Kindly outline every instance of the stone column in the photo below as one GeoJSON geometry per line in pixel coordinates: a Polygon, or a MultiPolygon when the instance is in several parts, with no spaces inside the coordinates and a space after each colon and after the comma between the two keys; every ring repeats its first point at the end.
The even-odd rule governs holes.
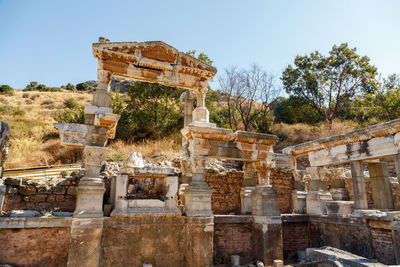
{"type": "Polygon", "coordinates": [[[110,100],[111,96],[110,97],[109,91],[111,79],[111,73],[107,71],[102,70],[101,67],[102,62],[99,62],[98,77],[98,84],[93,96],[92,104],[99,107],[109,107],[110,100]]]}
{"type": "Polygon", "coordinates": [[[208,89],[208,83],[201,85],[203,86],[199,88],[195,91],[197,102],[196,107],[193,111],[193,118],[192,116],[193,121],[189,124],[193,126],[206,127],[216,127],[216,125],[212,123],[209,122],[209,112],[205,105],[205,100],[208,89]]]}
{"type": "Polygon", "coordinates": [[[184,127],[188,126],[192,121],[193,113],[193,104],[194,100],[193,95],[191,91],[188,90],[183,93],[182,94],[180,98],[181,101],[184,105],[184,127]]]}
{"type": "Polygon", "coordinates": [[[213,232],[214,228],[211,205],[211,191],[204,179],[204,166],[206,161],[206,157],[192,155],[191,158],[192,179],[185,192],[185,209],[187,217],[188,217],[187,228],[189,240],[188,257],[188,266],[194,267],[201,266],[211,266],[213,263],[213,232]]]}
{"type": "Polygon", "coordinates": [[[354,194],[354,209],[368,209],[367,194],[366,196],[365,179],[363,173],[362,165],[361,161],[352,161],[350,162],[351,168],[352,180],[353,184],[354,194]]]}
{"type": "Polygon", "coordinates": [[[6,192],[6,185],[4,184],[3,177],[3,165],[7,157],[8,150],[7,149],[7,143],[9,139],[9,135],[10,129],[8,123],[1,121],[0,122],[0,215],[1,215],[4,199],[6,192]]]}
{"type": "Polygon", "coordinates": [[[269,183],[269,176],[270,172],[268,169],[268,165],[261,162],[255,162],[255,165],[257,168],[258,183],[252,193],[252,203],[251,214],[257,216],[279,216],[280,214],[278,203],[278,195],[276,190],[272,188],[272,187],[269,183]]]}
{"type": "Polygon", "coordinates": [[[77,189],[77,201],[75,210],[74,217],[103,217],[103,196],[105,191],[105,187],[102,178],[99,177],[100,169],[105,159],[107,152],[107,148],[103,147],[91,146],[85,146],[84,151],[85,173],[85,177],[82,178],[77,189]]]}
{"type": "Polygon", "coordinates": [[[374,206],[375,209],[393,209],[393,202],[390,184],[389,177],[387,169],[387,163],[369,163],[368,165],[370,177],[371,186],[373,198],[374,206]]]}
{"type": "Polygon", "coordinates": [[[272,266],[274,260],[283,260],[283,253],[282,230],[282,222],[280,216],[269,217],[263,216],[254,216],[254,242],[255,256],[257,260],[262,260],[266,266],[272,266]]]}
{"type": "Polygon", "coordinates": [[[204,179],[204,165],[207,158],[200,156],[192,156],[191,159],[192,175],[192,179],[187,188],[185,192],[185,207],[186,215],[190,217],[205,217],[212,216],[211,201],[211,191],[204,179]]]}
{"type": "Polygon", "coordinates": [[[73,218],[71,226],[71,233],[69,249],[68,254],[68,261],[67,265],[70,267],[84,266],[95,267],[100,266],[101,248],[101,239],[103,226],[103,222],[104,218],[73,218]]]}
{"type": "Polygon", "coordinates": [[[241,202],[241,214],[251,214],[252,204],[252,193],[255,188],[257,176],[257,171],[254,162],[244,162],[244,169],[243,167],[244,172],[243,187],[242,187],[240,192],[241,202]]]}
{"type": "Polygon", "coordinates": [[[400,154],[396,154],[394,157],[396,172],[397,177],[399,182],[400,182],[400,154]]]}

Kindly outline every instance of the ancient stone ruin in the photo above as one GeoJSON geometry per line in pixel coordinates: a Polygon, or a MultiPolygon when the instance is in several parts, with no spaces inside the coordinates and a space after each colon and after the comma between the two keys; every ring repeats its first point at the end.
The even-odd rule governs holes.
{"type": "MultiPolygon", "coordinates": [[[[280,154],[274,152],[273,147],[278,141],[277,136],[219,128],[210,121],[205,99],[209,80],[216,74],[216,69],[162,42],[113,42],[101,37],[98,43],[93,44],[93,54],[98,60],[98,86],[91,105],[85,105],[85,124],[54,124],[60,133],[61,143],[68,146],[81,147],[84,153],[84,167],[81,171],[65,172],[62,177],[45,181],[26,178],[3,177],[0,181],[0,204],[3,215],[0,219],[0,263],[18,266],[276,266],[295,264],[299,266],[378,266],[400,264],[400,188],[398,178],[400,171],[400,119],[344,134],[288,147],[280,154]],[[109,108],[110,96],[109,88],[112,77],[157,83],[187,89],[181,98],[185,108],[184,127],[181,131],[183,150],[181,158],[175,162],[156,166],[144,163],[139,154],[133,153],[122,165],[105,163],[108,139],[114,138],[119,117],[109,108]],[[297,160],[302,157],[308,158],[309,166],[301,166],[297,160]],[[194,99],[197,107],[193,110],[194,99]]],[[[3,122],[0,129],[0,162],[4,162],[9,129],[3,122]]]]}

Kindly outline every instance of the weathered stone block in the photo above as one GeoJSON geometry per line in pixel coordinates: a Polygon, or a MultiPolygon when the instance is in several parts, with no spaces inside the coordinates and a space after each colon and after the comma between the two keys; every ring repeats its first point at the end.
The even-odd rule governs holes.
{"type": "Polygon", "coordinates": [[[69,188],[68,186],[67,194],[70,195],[76,195],[76,187],[72,186],[70,186],[69,188]]]}
{"type": "Polygon", "coordinates": [[[4,180],[5,185],[16,186],[20,185],[21,181],[21,179],[13,178],[14,177],[9,177],[4,180]]]}
{"type": "Polygon", "coordinates": [[[56,202],[56,196],[54,195],[49,195],[46,200],[48,202],[52,203],[56,202]]]}
{"type": "Polygon", "coordinates": [[[36,187],[32,185],[21,185],[19,188],[19,193],[23,195],[34,195],[36,192],[36,187]]]}
{"type": "Polygon", "coordinates": [[[56,194],[65,194],[65,187],[61,186],[57,186],[53,188],[53,193],[56,194]]]}
{"type": "Polygon", "coordinates": [[[40,194],[51,194],[53,190],[52,189],[50,186],[40,186],[37,188],[37,192],[40,194]]]}
{"type": "Polygon", "coordinates": [[[47,196],[48,195],[44,195],[36,194],[38,195],[34,195],[30,197],[30,202],[36,203],[40,202],[44,202],[46,200],[47,196]]]}

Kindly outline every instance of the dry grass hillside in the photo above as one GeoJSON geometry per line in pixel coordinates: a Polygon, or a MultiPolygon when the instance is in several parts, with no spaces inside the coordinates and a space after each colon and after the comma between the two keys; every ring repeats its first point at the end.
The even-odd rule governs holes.
{"type": "MultiPolygon", "coordinates": [[[[81,105],[91,103],[92,94],[85,92],[73,92],[69,91],[57,92],[39,92],[35,91],[25,92],[17,90],[10,94],[0,95],[0,120],[8,122],[11,128],[8,159],[5,164],[6,169],[56,165],[80,162],[81,158],[81,150],[61,146],[57,130],[52,125],[55,121],[52,116],[59,109],[64,108],[64,101],[70,98],[75,99],[81,105]]],[[[132,152],[141,152],[147,161],[166,160],[171,160],[179,156],[181,150],[180,145],[181,136],[177,133],[163,139],[152,141],[146,141],[139,143],[131,143],[120,140],[111,141],[109,145],[109,160],[123,160],[132,152]]],[[[313,126],[302,124],[287,125],[282,123],[273,125],[272,129],[273,133],[279,136],[281,140],[276,147],[276,152],[286,146],[323,137],[350,131],[357,126],[351,122],[340,122],[336,121],[330,126],[324,123],[313,126]]]]}
{"type": "MultiPolygon", "coordinates": [[[[64,108],[64,101],[70,98],[75,99],[78,103],[82,105],[90,103],[92,98],[92,94],[85,92],[73,92],[69,91],[61,92],[39,92],[35,91],[25,92],[21,90],[15,90],[12,94],[0,95],[0,119],[10,124],[11,131],[10,135],[8,159],[5,163],[5,169],[34,167],[39,166],[46,166],[79,162],[81,159],[81,150],[61,146],[59,139],[58,132],[52,125],[55,121],[52,115],[59,109],[64,108]]],[[[130,152],[135,151],[141,152],[144,156],[150,159],[158,156],[160,158],[172,158],[176,157],[180,150],[176,142],[177,138],[175,136],[167,139],[145,142],[138,144],[127,143],[121,140],[109,143],[109,158],[117,160],[124,159],[130,152]]]]}

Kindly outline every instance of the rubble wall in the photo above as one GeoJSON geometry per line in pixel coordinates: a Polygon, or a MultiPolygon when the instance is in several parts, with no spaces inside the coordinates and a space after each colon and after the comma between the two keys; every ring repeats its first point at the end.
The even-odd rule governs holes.
{"type": "Polygon", "coordinates": [[[71,176],[64,178],[50,180],[26,178],[22,179],[10,178],[5,178],[6,189],[6,193],[2,210],[2,214],[6,214],[13,210],[34,210],[43,212],[44,211],[58,211],[73,212],[75,207],[76,195],[76,189],[79,183],[79,178],[71,176]]]}
{"type": "Polygon", "coordinates": [[[282,222],[282,229],[283,251],[284,259],[289,262],[297,262],[297,251],[304,250],[309,247],[309,226],[308,222],[282,222]]]}
{"type": "Polygon", "coordinates": [[[150,263],[154,266],[177,267],[186,265],[187,259],[186,252],[189,248],[186,222],[187,218],[182,216],[174,215],[162,215],[139,214],[126,217],[121,216],[105,218],[102,239],[102,266],[141,266],[145,263],[150,263]]]}
{"type": "Polygon", "coordinates": [[[247,223],[243,222],[239,223],[231,222],[219,222],[215,218],[214,227],[214,264],[231,264],[230,259],[230,255],[239,255],[242,264],[250,262],[254,259],[254,230],[253,223],[247,223]]]}
{"type": "Polygon", "coordinates": [[[371,243],[371,233],[366,223],[362,219],[356,220],[333,218],[319,220],[319,217],[310,217],[310,247],[316,247],[329,246],[348,251],[355,254],[368,258],[373,258],[374,255],[371,243]]]}
{"type": "Polygon", "coordinates": [[[53,228],[33,228],[11,229],[0,229],[0,264],[9,264],[13,266],[67,266],[68,252],[70,240],[70,227],[55,227],[53,228]]]}
{"type": "Polygon", "coordinates": [[[281,214],[288,213],[292,213],[292,206],[291,195],[294,185],[294,178],[290,169],[276,168],[272,168],[270,175],[270,182],[273,188],[278,191],[279,196],[278,197],[278,203],[281,214]]]}
{"type": "Polygon", "coordinates": [[[213,214],[240,214],[240,190],[243,184],[243,172],[233,169],[229,169],[225,171],[221,172],[215,169],[207,168],[205,174],[205,179],[210,188],[212,192],[212,208],[213,214]]]}
{"type": "Polygon", "coordinates": [[[378,228],[371,228],[372,246],[374,250],[374,255],[381,263],[388,264],[394,264],[395,262],[395,254],[393,240],[392,235],[392,231],[388,229],[378,228]]]}

